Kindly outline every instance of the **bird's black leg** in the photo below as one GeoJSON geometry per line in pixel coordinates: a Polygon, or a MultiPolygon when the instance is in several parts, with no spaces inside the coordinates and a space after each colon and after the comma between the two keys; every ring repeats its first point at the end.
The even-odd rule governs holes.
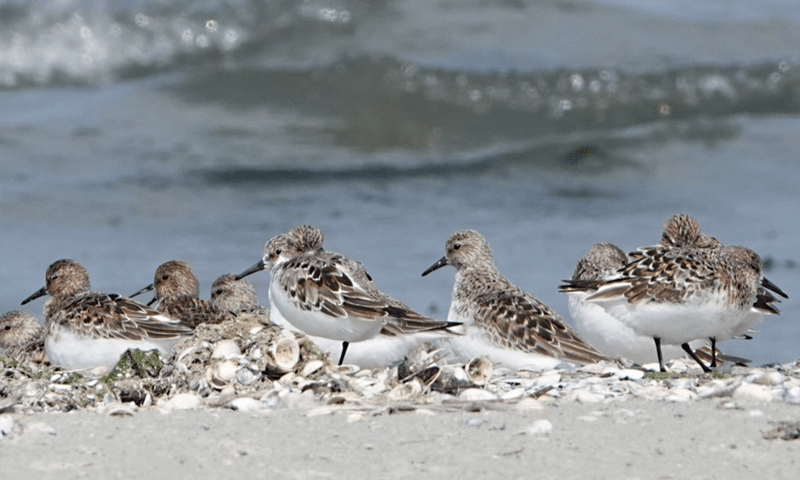
{"type": "Polygon", "coordinates": [[[346,352],[350,342],[344,341],[343,344],[342,352],[339,360],[338,365],[342,365],[343,361],[345,357],[346,352]]]}
{"type": "Polygon", "coordinates": [[[666,372],[665,366],[664,365],[661,347],[661,339],[658,337],[653,337],[655,342],[657,354],[660,370],[662,372],[666,372]]]}
{"type": "Polygon", "coordinates": [[[716,340],[715,336],[710,338],[711,344],[711,358],[710,367],[714,369],[717,365],[716,360],[716,340]]]}
{"type": "Polygon", "coordinates": [[[710,372],[712,371],[709,367],[704,364],[691,348],[687,342],[681,345],[683,350],[699,364],[704,372],[710,372]]]}

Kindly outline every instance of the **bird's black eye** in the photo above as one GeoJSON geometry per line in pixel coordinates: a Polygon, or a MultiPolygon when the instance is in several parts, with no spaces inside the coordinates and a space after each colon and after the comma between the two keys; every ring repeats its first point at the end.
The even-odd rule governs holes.
{"type": "Polygon", "coordinates": [[[223,291],[222,289],[218,289],[213,293],[216,295],[220,295],[224,292],[223,291]]]}
{"type": "Polygon", "coordinates": [[[11,330],[12,327],[9,325],[5,325],[4,328],[6,330],[11,330]]]}
{"type": "Polygon", "coordinates": [[[282,252],[282,250],[281,249],[277,249],[275,252],[275,254],[276,256],[281,254],[282,252]]]}
{"type": "Polygon", "coordinates": [[[169,279],[169,275],[165,274],[161,276],[161,280],[164,281],[168,280],[169,279]]]}
{"type": "Polygon", "coordinates": [[[458,243],[457,243],[453,245],[453,249],[455,250],[459,250],[461,247],[462,246],[458,243]]]}

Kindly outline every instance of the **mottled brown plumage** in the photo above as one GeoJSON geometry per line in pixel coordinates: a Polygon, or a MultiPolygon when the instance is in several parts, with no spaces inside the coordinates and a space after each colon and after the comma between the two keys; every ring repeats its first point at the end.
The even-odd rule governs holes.
{"type": "MultiPolygon", "coordinates": [[[[423,275],[448,264],[453,265],[457,272],[448,320],[463,322],[472,340],[485,343],[486,347],[506,349],[507,355],[496,351],[496,358],[513,365],[547,362],[542,358],[518,356],[515,360],[514,352],[539,355],[553,359],[566,360],[579,363],[588,363],[609,359],[581,339],[566,323],[563,318],[545,304],[517,287],[500,274],[494,263],[490,246],[481,234],[473,230],[462,230],[451,235],[446,242],[445,256],[425,271],[423,275]]],[[[478,347],[469,346],[474,352],[479,353],[478,347]]]]}
{"type": "Polygon", "coordinates": [[[18,311],[11,311],[0,316],[0,353],[10,357],[23,364],[42,365],[50,365],[44,350],[44,328],[36,318],[26,312],[18,311]]]}
{"type": "Polygon", "coordinates": [[[99,293],[90,290],[89,275],[85,268],[73,260],[63,259],[52,263],[45,272],[46,286],[24,300],[23,304],[46,294],[51,295],[44,307],[46,353],[52,362],[65,368],[83,368],[113,364],[127,348],[158,349],[164,354],[182,337],[191,334],[191,330],[159,312],[131,299],[114,294],[99,293]]]}
{"type": "Polygon", "coordinates": [[[156,270],[153,284],[139,291],[155,289],[156,306],[157,310],[171,317],[179,320],[185,325],[192,328],[204,323],[217,324],[234,317],[231,313],[217,308],[214,304],[199,297],[199,283],[189,264],[183,261],[173,260],[161,264],[156,270]]]}

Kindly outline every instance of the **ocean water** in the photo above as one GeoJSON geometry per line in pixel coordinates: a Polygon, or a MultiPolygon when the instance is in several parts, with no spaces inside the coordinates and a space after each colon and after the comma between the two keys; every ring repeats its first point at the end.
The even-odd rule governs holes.
{"type": "MultiPolygon", "coordinates": [[[[150,283],[156,266],[169,259],[189,260],[200,278],[204,296],[218,274],[241,271],[259,260],[265,240],[294,226],[311,222],[326,232],[326,247],[362,261],[383,290],[432,315],[446,316],[453,279],[451,268],[421,278],[420,273],[441,256],[447,235],[464,227],[480,230],[492,244],[497,265],[506,276],[568,317],[565,298],[555,290],[593,243],[607,240],[629,250],[658,241],[663,220],[676,213],[689,213],[723,243],[749,245],[766,260],[767,276],[789,294],[780,316],[766,318],[754,340],[723,342],[722,349],[760,364],[800,359],[800,308],[798,304],[800,210],[800,3],[791,0],[638,2],[623,0],[467,1],[189,1],[132,0],[123,2],[2,0],[0,14],[0,310],[24,309],[41,317],[41,300],[20,308],[18,303],[43,285],[44,269],[57,258],[74,258],[89,268],[94,289],[129,294],[150,283]]],[[[250,277],[266,304],[267,273],[250,277]]]]}

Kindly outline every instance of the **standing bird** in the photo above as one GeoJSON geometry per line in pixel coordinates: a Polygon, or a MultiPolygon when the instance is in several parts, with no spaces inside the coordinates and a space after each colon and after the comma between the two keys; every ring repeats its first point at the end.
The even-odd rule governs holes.
{"type": "MultiPolygon", "coordinates": [[[[597,243],[579,261],[570,280],[565,280],[566,284],[559,287],[560,291],[569,295],[568,304],[574,327],[585,340],[605,354],[614,358],[623,357],[628,358],[640,364],[649,363],[656,359],[652,338],[638,334],[626,324],[611,315],[596,302],[585,301],[589,295],[597,290],[602,282],[615,274],[628,263],[628,256],[616,246],[608,243],[597,243]]],[[[709,358],[716,357],[707,342],[700,338],[689,343],[699,356],[709,358]]],[[[681,347],[670,345],[662,345],[662,353],[665,359],[681,357],[685,352],[681,347]]],[[[723,356],[727,360],[739,363],[747,361],[734,357],[723,356]]]]}
{"type": "Polygon", "coordinates": [[[199,282],[188,263],[183,261],[173,260],[161,264],[156,270],[153,283],[134,293],[132,297],[148,291],[155,290],[155,308],[166,315],[179,320],[185,325],[193,329],[203,323],[216,324],[232,318],[231,314],[218,308],[214,304],[199,297],[199,282]]]}
{"type": "Polygon", "coordinates": [[[82,369],[100,366],[113,366],[127,349],[151,350],[156,349],[166,355],[180,339],[192,335],[192,329],[184,326],[178,321],[131,299],[114,294],[99,293],[90,290],[89,275],[85,268],[74,260],[62,259],[51,264],[46,271],[45,277],[46,285],[23,301],[23,305],[34,299],[49,294],[51,298],[44,305],[45,335],[45,351],[52,363],[65,369],[82,369]]]}
{"type": "Polygon", "coordinates": [[[309,335],[343,342],[339,365],[343,362],[350,343],[366,341],[380,334],[402,338],[410,333],[446,329],[458,324],[431,319],[414,311],[404,304],[380,292],[361,264],[340,254],[322,250],[323,234],[317,227],[302,226],[272,238],[265,246],[263,259],[239,275],[238,279],[267,268],[270,272],[270,285],[271,321],[284,325],[289,324],[309,335]]]}
{"type": "Polygon", "coordinates": [[[701,233],[695,220],[685,215],[678,215],[668,220],[660,243],[629,254],[631,261],[615,274],[600,281],[585,298],[584,302],[593,302],[637,333],[653,339],[661,371],[665,371],[661,346],[666,343],[680,345],[706,372],[711,371],[693,351],[688,342],[698,339],[710,339],[712,343],[712,366],[716,365],[716,341],[746,335],[752,325],[760,321],[763,313],[780,313],[773,304],[777,300],[767,289],[786,296],[780,289],[763,277],[760,257],[745,247],[726,247],[714,238],[701,233]]]}
{"type": "Polygon", "coordinates": [[[452,265],[457,270],[448,317],[449,321],[463,323],[467,333],[462,337],[450,340],[460,357],[469,358],[480,355],[487,355],[494,362],[518,369],[528,364],[541,369],[552,368],[565,361],[583,364],[610,359],[582,340],[555,311],[537,299],[514,285],[500,273],[494,263],[490,246],[481,234],[473,230],[463,230],[451,234],[445,245],[445,256],[423,272],[423,276],[446,265],[452,265]]]}

